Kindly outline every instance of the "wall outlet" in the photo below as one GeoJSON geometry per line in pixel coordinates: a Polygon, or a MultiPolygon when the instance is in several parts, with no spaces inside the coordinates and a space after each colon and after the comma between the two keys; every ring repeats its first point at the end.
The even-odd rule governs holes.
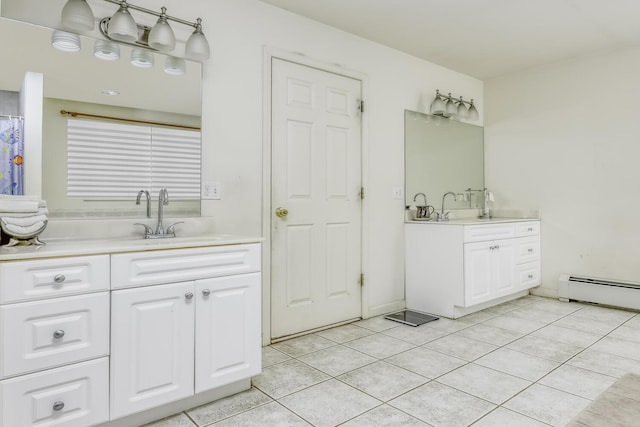
{"type": "Polygon", "coordinates": [[[402,187],[394,187],[393,190],[393,199],[398,200],[403,200],[404,198],[404,192],[402,187]]]}
{"type": "Polygon", "coordinates": [[[203,182],[201,188],[201,199],[206,200],[221,200],[221,186],[219,182],[203,182]]]}

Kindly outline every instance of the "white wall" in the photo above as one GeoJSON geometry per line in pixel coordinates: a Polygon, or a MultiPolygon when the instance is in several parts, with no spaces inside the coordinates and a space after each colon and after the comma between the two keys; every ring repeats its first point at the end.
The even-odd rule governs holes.
{"type": "Polygon", "coordinates": [[[404,241],[403,236],[404,200],[392,200],[392,188],[404,186],[404,109],[426,111],[423,93],[429,105],[436,88],[478,101],[478,110],[483,111],[483,84],[477,80],[297,16],[254,0],[221,0],[209,2],[190,0],[181,9],[181,16],[196,11],[205,21],[205,32],[212,46],[212,58],[204,65],[203,122],[204,164],[203,180],[222,182],[222,201],[203,201],[203,215],[213,215],[218,231],[251,234],[266,233],[261,224],[262,201],[263,46],[302,53],[311,58],[333,64],[337,63],[367,75],[369,84],[366,105],[368,117],[368,148],[365,207],[368,213],[369,223],[365,231],[369,245],[364,250],[369,263],[365,267],[367,308],[371,308],[370,315],[387,310],[404,301],[404,241]]]}
{"type": "Polygon", "coordinates": [[[540,208],[542,217],[542,287],[536,292],[557,297],[558,275],[566,273],[640,281],[640,246],[638,242],[637,216],[640,211],[640,102],[640,47],[607,54],[595,55],[529,70],[485,82],[485,142],[486,184],[496,195],[496,207],[523,208],[540,208]]]}

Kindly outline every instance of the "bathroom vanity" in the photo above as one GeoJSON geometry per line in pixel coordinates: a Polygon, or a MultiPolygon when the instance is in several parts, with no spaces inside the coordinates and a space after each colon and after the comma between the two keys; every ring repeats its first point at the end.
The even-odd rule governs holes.
{"type": "Polygon", "coordinates": [[[137,425],[250,388],[250,378],[261,371],[261,306],[260,239],[229,236],[200,237],[151,240],[107,240],[79,242],[52,242],[43,247],[0,248],[0,427],[47,425],[83,427],[97,425],[137,425]]]}
{"type": "Polygon", "coordinates": [[[406,303],[408,309],[451,318],[457,318],[527,294],[529,289],[540,285],[540,221],[536,219],[520,219],[497,218],[489,220],[477,219],[457,219],[439,222],[433,221],[407,221],[405,225],[406,265],[406,303]]]}

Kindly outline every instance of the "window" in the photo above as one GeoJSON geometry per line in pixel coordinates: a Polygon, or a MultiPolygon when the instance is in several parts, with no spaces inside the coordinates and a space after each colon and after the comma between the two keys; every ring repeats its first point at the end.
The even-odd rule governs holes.
{"type": "Polygon", "coordinates": [[[165,127],[155,127],[88,120],[68,119],[67,124],[67,197],[88,200],[116,200],[131,199],[140,189],[145,189],[155,194],[162,188],[169,188],[172,199],[200,199],[201,133],[197,131],[165,127]]]}

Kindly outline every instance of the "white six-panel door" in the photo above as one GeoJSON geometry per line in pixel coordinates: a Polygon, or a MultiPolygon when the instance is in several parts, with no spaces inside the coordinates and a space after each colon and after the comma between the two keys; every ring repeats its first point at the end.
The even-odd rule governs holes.
{"type": "Polygon", "coordinates": [[[280,337],[360,317],[361,313],[361,204],[360,193],[362,182],[361,112],[359,107],[361,98],[361,81],[287,61],[273,58],[272,63],[272,148],[271,251],[271,337],[280,337]]]}

